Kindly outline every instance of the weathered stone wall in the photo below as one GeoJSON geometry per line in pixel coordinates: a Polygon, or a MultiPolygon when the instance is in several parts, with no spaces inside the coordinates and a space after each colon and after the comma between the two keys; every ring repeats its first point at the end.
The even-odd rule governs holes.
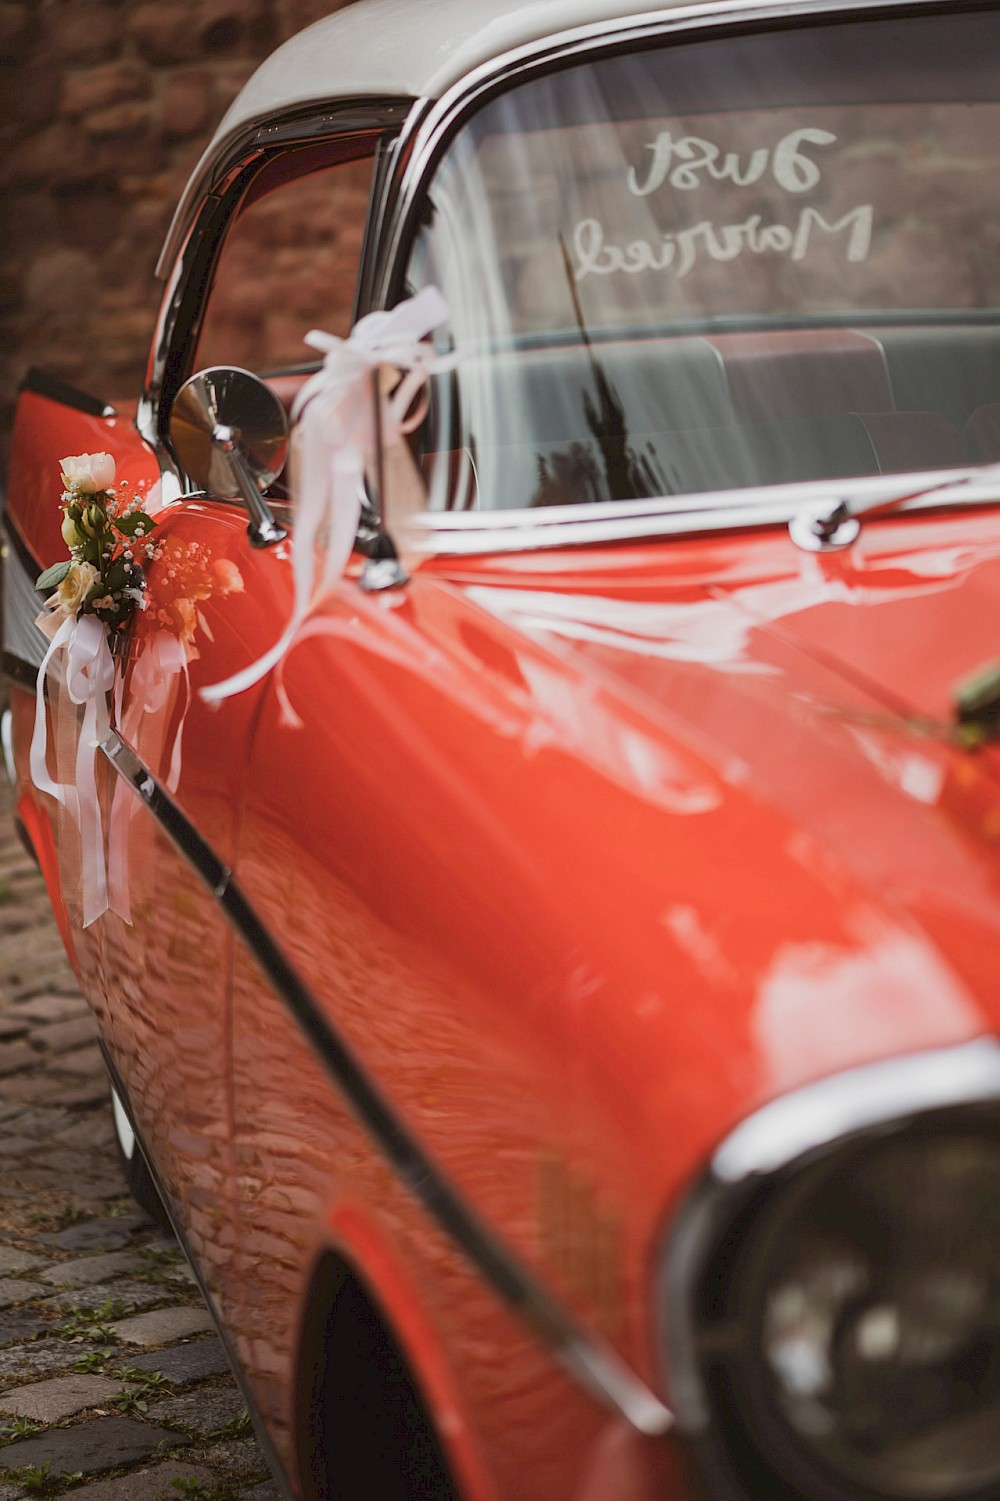
{"type": "Polygon", "coordinates": [[[0,0],[0,203],[0,431],[7,437],[18,382],[29,365],[38,365],[101,397],[126,404],[134,399],[142,376],[160,287],[151,273],[183,183],[225,108],[259,61],[286,37],[346,2],[342,0],[0,0]]]}

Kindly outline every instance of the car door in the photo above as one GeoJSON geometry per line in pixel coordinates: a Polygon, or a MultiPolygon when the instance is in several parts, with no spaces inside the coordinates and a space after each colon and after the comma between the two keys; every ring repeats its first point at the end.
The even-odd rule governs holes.
{"type": "MultiPolygon", "coordinates": [[[[291,609],[288,544],[262,545],[241,503],[190,488],[159,513],[147,570],[147,600],[121,653],[116,712],[123,775],[108,795],[109,873],[128,910],[101,919],[105,983],[116,1028],[113,1063],[170,1205],[212,1295],[226,1308],[237,1298],[231,1069],[233,930],[218,900],[236,857],[251,738],[263,685],[217,703],[206,703],[200,692],[270,649],[291,609]],[[155,811],[128,788],[128,780],[145,777],[157,788],[155,811]]],[[[272,393],[289,405],[305,377],[299,365],[311,356],[301,337],[315,321],[345,333],[349,327],[371,167],[370,159],[342,164],[333,146],[334,167],[309,153],[299,163],[303,179],[279,165],[273,189],[234,207],[204,304],[174,330],[174,365],[266,371],[272,393]],[[268,258],[268,291],[261,295],[261,258],[268,258]]],[[[270,488],[268,502],[282,509],[287,492],[280,478],[270,488]]],[[[158,423],[169,446],[170,408],[165,402],[158,423]]]]}
{"type": "Polygon", "coordinates": [[[205,881],[212,861],[223,867],[233,862],[245,772],[245,752],[257,698],[252,692],[214,709],[203,702],[198,690],[246,650],[268,645],[268,578],[277,560],[250,547],[243,513],[221,503],[189,502],[168,509],[153,535],[155,554],[148,571],[147,602],[122,653],[116,710],[120,756],[157,782],[170,813],[166,826],[121,778],[109,789],[105,820],[109,839],[109,871],[121,911],[109,911],[99,922],[104,985],[114,1023],[112,1062],[173,1216],[177,1219],[212,1296],[225,1301],[226,1268],[231,1262],[233,1238],[230,1069],[229,1065],[231,930],[205,881]]]}

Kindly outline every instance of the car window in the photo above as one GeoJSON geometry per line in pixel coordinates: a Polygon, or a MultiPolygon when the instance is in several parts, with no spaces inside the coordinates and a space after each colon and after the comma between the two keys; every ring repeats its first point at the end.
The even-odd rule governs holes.
{"type": "Polygon", "coordinates": [[[637,48],[550,73],[492,100],[455,136],[431,184],[408,272],[409,287],[438,283],[451,307],[450,338],[463,357],[454,377],[438,381],[422,444],[432,506],[503,508],[624,499],[943,467],[1000,459],[1000,149],[1000,111],[991,62],[1000,34],[993,8],[962,10],[637,48]]]}
{"type": "Polygon", "coordinates": [[[273,373],[316,361],[317,355],[303,343],[303,335],[314,327],[343,336],[350,328],[372,172],[371,157],[337,164],[283,185],[249,205],[231,228],[221,253],[198,344],[197,366],[236,365],[261,373],[273,373]]]}

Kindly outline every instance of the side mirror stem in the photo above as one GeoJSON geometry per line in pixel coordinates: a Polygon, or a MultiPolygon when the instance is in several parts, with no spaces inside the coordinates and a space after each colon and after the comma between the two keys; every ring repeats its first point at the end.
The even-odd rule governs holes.
{"type": "Polygon", "coordinates": [[[216,423],[212,430],[211,439],[228,455],[241,496],[250,516],[248,534],[254,547],[263,547],[273,545],[287,537],[287,531],[277,523],[246,463],[240,445],[240,432],[238,428],[216,423]]]}
{"type": "Polygon", "coordinates": [[[171,406],[167,426],[171,447],[189,484],[217,499],[241,501],[249,515],[248,536],[255,547],[271,546],[287,537],[287,530],[278,524],[262,493],[282,472],[288,453],[288,425],[284,408],[272,390],[253,373],[233,367],[211,367],[189,378],[178,391],[171,406]]]}
{"type": "Polygon", "coordinates": [[[377,493],[373,505],[378,533],[375,539],[372,555],[367,559],[359,582],[362,589],[370,593],[404,586],[409,580],[409,576],[399,559],[396,547],[385,525],[385,470],[381,397],[380,367],[372,370],[372,389],[375,475],[377,493]]]}

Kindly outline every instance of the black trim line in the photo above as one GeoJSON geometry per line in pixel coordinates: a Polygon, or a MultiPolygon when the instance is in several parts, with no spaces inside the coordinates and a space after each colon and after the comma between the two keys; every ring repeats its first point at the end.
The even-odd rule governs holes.
{"type": "Polygon", "coordinates": [[[108,418],[116,415],[116,408],[101,399],[84,392],[53,375],[36,367],[30,367],[18,386],[18,391],[29,391],[94,417],[108,418]]]}
{"type": "Polygon", "coordinates": [[[3,528],[7,538],[22,565],[31,578],[37,578],[43,570],[42,565],[33,553],[9,514],[5,511],[3,518],[3,528]]]}
{"type": "Polygon", "coordinates": [[[202,1276],[182,1227],[173,1213],[168,1195],[138,1128],[127,1092],[103,1040],[98,1041],[110,1082],[124,1110],[136,1139],[136,1144],[153,1180],[163,1208],[181,1250],[192,1272],[207,1308],[213,1319],[233,1375],[241,1392],[269,1467],[285,1501],[301,1501],[289,1487],[283,1466],[255,1402],[252,1391],[221,1318],[216,1315],[214,1297],[202,1276]]]}
{"type": "Polygon", "coordinates": [[[118,774],[135,789],[181,853],[202,877],[361,1123],[419,1201],[509,1308],[518,1315],[584,1387],[642,1433],[661,1436],[673,1427],[673,1415],[605,1342],[583,1329],[548,1294],[462,1198],[375,1085],[343,1039],[331,1028],[317,1001],[269,934],[233,877],[174,802],[113,730],[100,747],[118,774]]]}
{"type": "Polygon", "coordinates": [[[0,655],[0,673],[3,677],[28,690],[32,693],[36,692],[38,671],[37,667],[12,653],[5,650],[0,655]]]}

